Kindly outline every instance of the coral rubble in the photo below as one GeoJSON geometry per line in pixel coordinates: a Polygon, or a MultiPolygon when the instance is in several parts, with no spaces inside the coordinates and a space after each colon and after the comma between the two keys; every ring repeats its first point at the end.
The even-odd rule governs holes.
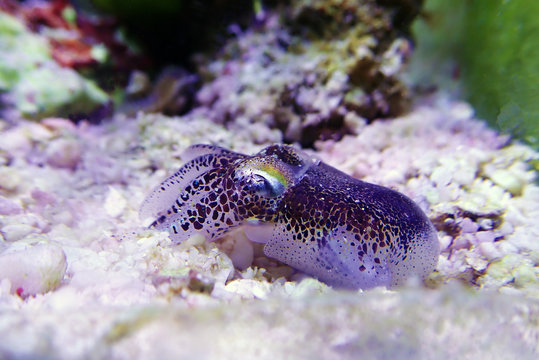
{"type": "Polygon", "coordinates": [[[283,131],[285,141],[296,142],[309,147],[317,139],[339,138],[353,129],[346,121],[346,114],[352,112],[369,120],[399,115],[407,108],[409,95],[406,88],[398,79],[411,49],[410,41],[392,25],[390,13],[373,1],[299,1],[281,14],[270,11],[261,27],[248,29],[238,33],[237,38],[229,41],[218,58],[199,58],[199,70],[206,82],[197,96],[198,104],[209,109],[208,116],[218,123],[234,127],[248,121],[260,122],[283,131]]]}

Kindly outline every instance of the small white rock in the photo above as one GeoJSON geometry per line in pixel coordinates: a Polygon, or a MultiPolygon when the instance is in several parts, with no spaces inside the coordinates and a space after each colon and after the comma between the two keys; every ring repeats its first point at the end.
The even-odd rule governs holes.
{"type": "Polygon", "coordinates": [[[66,257],[62,249],[56,245],[46,244],[41,244],[21,250],[9,251],[9,249],[0,254],[0,279],[8,279],[11,283],[11,292],[16,293],[24,297],[47,292],[58,287],[64,277],[67,265],[66,261],[66,257]]]}
{"type": "Polygon", "coordinates": [[[496,243],[490,242],[482,242],[477,245],[479,246],[478,247],[480,252],[486,259],[490,261],[496,258],[502,257],[502,253],[497,249],[496,243]]]}
{"type": "Polygon", "coordinates": [[[475,240],[477,240],[473,243],[475,243],[494,242],[495,237],[495,233],[491,231],[480,231],[475,234],[475,240]]]}
{"type": "Polygon", "coordinates": [[[464,218],[459,224],[461,228],[463,233],[474,233],[478,230],[479,226],[478,224],[474,222],[469,218],[464,218]]]}
{"type": "Polygon", "coordinates": [[[22,208],[20,204],[4,197],[0,196],[0,215],[14,215],[19,214],[22,212],[22,208]]]}
{"type": "Polygon", "coordinates": [[[271,284],[249,279],[237,279],[232,281],[231,281],[225,285],[226,291],[238,295],[244,299],[252,299],[256,298],[261,299],[266,299],[270,291],[271,284]]]}
{"type": "Polygon", "coordinates": [[[12,167],[0,167],[0,189],[4,189],[8,191],[15,191],[23,181],[19,170],[12,167]]]}
{"type": "Polygon", "coordinates": [[[494,183],[495,183],[506,190],[517,196],[522,194],[523,188],[525,184],[523,179],[521,179],[514,174],[510,171],[505,169],[498,169],[490,174],[490,177],[494,183]]]}
{"type": "Polygon", "coordinates": [[[50,143],[50,144],[46,150],[46,155],[47,163],[53,167],[75,169],[81,159],[82,150],[80,144],[74,139],[70,139],[60,138],[50,143]]]}
{"type": "Polygon", "coordinates": [[[20,240],[33,233],[40,232],[37,228],[31,225],[22,223],[16,223],[3,226],[0,230],[6,242],[14,242],[20,240]]]}
{"type": "Polygon", "coordinates": [[[109,187],[109,192],[105,201],[105,210],[108,215],[112,217],[117,217],[121,215],[124,211],[127,204],[125,197],[117,190],[113,187],[109,187]]]}

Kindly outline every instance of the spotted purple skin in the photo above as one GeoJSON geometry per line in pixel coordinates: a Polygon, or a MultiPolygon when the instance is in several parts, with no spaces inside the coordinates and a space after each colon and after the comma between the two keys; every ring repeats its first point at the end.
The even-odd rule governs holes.
{"type": "Polygon", "coordinates": [[[150,194],[141,207],[141,218],[154,217],[151,227],[168,231],[173,241],[180,242],[197,233],[201,233],[211,242],[236,227],[244,225],[246,234],[255,241],[265,243],[264,252],[266,256],[279,260],[332,286],[353,289],[381,286],[395,287],[404,283],[410,278],[424,278],[436,267],[439,251],[439,244],[434,226],[415,203],[405,196],[390,189],[358,180],[290,146],[273,144],[252,157],[210,145],[195,145],[188,150],[189,161],[150,194]]]}

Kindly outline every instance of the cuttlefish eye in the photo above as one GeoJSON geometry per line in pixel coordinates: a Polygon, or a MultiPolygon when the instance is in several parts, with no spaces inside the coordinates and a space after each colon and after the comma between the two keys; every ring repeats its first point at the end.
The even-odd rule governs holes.
{"type": "Polygon", "coordinates": [[[278,178],[273,176],[266,172],[261,171],[253,174],[257,179],[258,187],[255,191],[264,196],[271,197],[276,197],[281,196],[284,192],[286,188],[284,184],[278,178]]]}
{"type": "Polygon", "coordinates": [[[283,175],[277,170],[272,168],[262,169],[250,168],[246,168],[240,169],[236,175],[239,184],[243,185],[245,190],[256,193],[261,196],[273,198],[281,196],[286,189],[286,181],[283,175]]]}

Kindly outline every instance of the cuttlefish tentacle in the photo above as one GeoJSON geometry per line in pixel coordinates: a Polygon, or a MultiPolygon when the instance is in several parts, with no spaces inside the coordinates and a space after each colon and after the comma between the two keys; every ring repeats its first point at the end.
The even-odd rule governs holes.
{"type": "Polygon", "coordinates": [[[158,229],[168,230],[172,239],[179,243],[198,231],[211,241],[237,226],[243,225],[247,236],[254,241],[265,243],[264,253],[334,286],[348,288],[368,288],[376,286],[397,286],[411,277],[423,278],[435,268],[439,252],[438,240],[433,225],[421,210],[410,199],[395,191],[355,179],[289,146],[273,145],[252,156],[243,155],[220,148],[208,146],[199,146],[190,149],[190,161],[149,196],[143,207],[151,208],[140,213],[153,213],[157,217],[152,226],[158,229]]]}

